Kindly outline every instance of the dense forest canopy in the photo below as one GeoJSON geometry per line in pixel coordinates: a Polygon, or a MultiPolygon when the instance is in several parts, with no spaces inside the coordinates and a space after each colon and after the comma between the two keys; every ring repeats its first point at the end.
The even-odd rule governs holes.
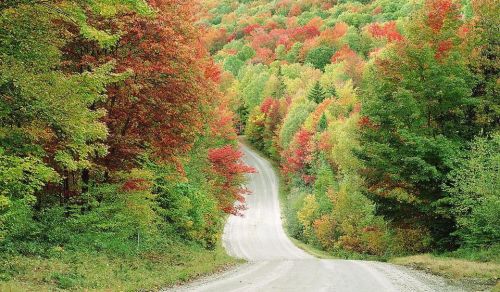
{"type": "Polygon", "coordinates": [[[499,5],[495,1],[479,0],[318,1],[233,1],[205,1],[201,24],[207,31],[205,38],[214,59],[224,70],[221,76],[221,89],[232,101],[231,106],[251,143],[279,162],[289,191],[287,198],[287,225],[292,236],[327,250],[342,250],[379,255],[416,253],[435,249],[448,250],[463,247],[492,247],[500,241],[498,216],[500,203],[498,130],[500,119],[498,19],[499,5]]]}
{"type": "Polygon", "coordinates": [[[210,247],[218,242],[224,213],[238,213],[232,206],[235,199],[241,200],[243,174],[253,170],[241,163],[232,122],[233,116],[218,88],[220,71],[208,55],[200,38],[200,33],[193,24],[195,6],[181,1],[164,0],[147,2],[114,0],[107,1],[3,1],[0,10],[0,252],[42,255],[54,248],[134,252],[142,246],[154,246],[158,241],[184,239],[210,247]]]}

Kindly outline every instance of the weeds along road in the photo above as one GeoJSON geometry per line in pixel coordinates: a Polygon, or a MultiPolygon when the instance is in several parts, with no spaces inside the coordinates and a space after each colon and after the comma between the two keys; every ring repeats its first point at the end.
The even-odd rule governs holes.
{"type": "Polygon", "coordinates": [[[317,259],[297,247],[292,243],[283,230],[278,195],[278,179],[269,162],[247,147],[242,145],[245,162],[255,168],[258,172],[249,176],[248,187],[253,193],[247,196],[247,209],[242,217],[230,216],[224,228],[223,242],[228,253],[235,257],[246,259],[247,263],[225,273],[203,279],[181,287],[177,287],[174,291],[298,291],[333,291],[337,292],[414,291],[464,291],[459,288],[447,285],[444,279],[390,264],[368,261],[317,259]]]}

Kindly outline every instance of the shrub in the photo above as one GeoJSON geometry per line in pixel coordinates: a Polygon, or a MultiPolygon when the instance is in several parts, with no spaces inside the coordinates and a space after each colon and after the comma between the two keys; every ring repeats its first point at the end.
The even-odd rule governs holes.
{"type": "Polygon", "coordinates": [[[316,201],[314,195],[309,195],[305,196],[303,201],[302,208],[298,211],[297,216],[298,219],[301,224],[304,231],[304,235],[307,239],[311,239],[313,236],[313,223],[316,218],[317,220],[319,205],[316,201]]]}
{"type": "Polygon", "coordinates": [[[376,226],[369,226],[365,227],[362,231],[361,237],[363,242],[363,251],[373,255],[377,255],[381,256],[388,252],[388,246],[389,244],[387,231],[380,227],[375,225],[376,226]]]}
{"type": "Polygon", "coordinates": [[[430,232],[426,228],[422,226],[411,228],[403,228],[397,227],[393,229],[393,236],[391,250],[396,254],[412,254],[424,252],[428,250],[430,246],[431,240],[430,232]]]}
{"type": "Polygon", "coordinates": [[[338,226],[337,222],[332,218],[330,214],[324,214],[319,218],[315,220],[313,224],[315,235],[319,242],[322,248],[326,250],[330,250],[333,249],[340,235],[337,230],[338,226]]]}
{"type": "Polygon", "coordinates": [[[303,226],[299,220],[297,214],[302,208],[305,196],[308,194],[299,188],[292,188],[288,194],[287,198],[286,211],[285,215],[286,217],[286,224],[288,231],[292,237],[300,239],[304,238],[303,226]]]}

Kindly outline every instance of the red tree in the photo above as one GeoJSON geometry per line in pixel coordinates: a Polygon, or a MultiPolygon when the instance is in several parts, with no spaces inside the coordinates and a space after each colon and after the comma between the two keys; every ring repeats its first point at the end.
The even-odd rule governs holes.
{"type": "Polygon", "coordinates": [[[391,21],[382,25],[378,23],[374,23],[369,26],[368,30],[373,37],[378,38],[386,38],[389,42],[400,41],[404,39],[398,31],[396,26],[396,22],[392,21],[391,21]]]}
{"type": "Polygon", "coordinates": [[[210,95],[206,77],[217,79],[217,69],[212,66],[205,66],[204,60],[200,58],[200,45],[197,40],[199,36],[191,23],[193,16],[190,5],[172,0],[158,0],[149,2],[157,11],[155,18],[147,18],[132,14],[127,15],[116,21],[116,28],[124,33],[116,49],[116,67],[119,72],[132,71],[131,77],[123,83],[112,86],[108,91],[109,99],[106,105],[108,113],[106,120],[110,131],[109,140],[110,150],[105,162],[110,168],[117,168],[133,162],[136,156],[151,146],[154,154],[163,159],[169,160],[188,151],[203,125],[203,104],[208,101],[202,97],[210,95]]]}
{"type": "Polygon", "coordinates": [[[215,178],[215,185],[218,190],[215,195],[217,196],[220,207],[224,212],[237,215],[244,208],[244,204],[235,207],[234,202],[236,200],[243,203],[245,200],[243,195],[249,192],[242,186],[243,182],[244,174],[255,172],[255,169],[245,164],[241,161],[243,154],[241,152],[229,145],[226,146],[209,150],[208,157],[212,167],[212,171],[215,178]]]}

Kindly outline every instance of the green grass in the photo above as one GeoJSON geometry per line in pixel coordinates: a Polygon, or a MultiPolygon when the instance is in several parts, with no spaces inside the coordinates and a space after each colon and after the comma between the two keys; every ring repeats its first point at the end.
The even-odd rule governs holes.
{"type": "Polygon", "coordinates": [[[481,262],[449,257],[438,256],[430,254],[420,254],[411,256],[394,258],[390,260],[391,263],[408,266],[428,271],[435,274],[458,280],[468,278],[482,279],[491,282],[496,282],[500,277],[500,264],[493,262],[481,262]]]}
{"type": "Polygon", "coordinates": [[[460,249],[455,251],[438,254],[424,254],[394,258],[390,260],[391,263],[408,266],[422,270],[450,279],[466,283],[469,282],[486,285],[493,289],[493,291],[500,291],[500,244],[487,249],[460,249]]]}
{"type": "Polygon", "coordinates": [[[303,242],[288,235],[291,240],[295,245],[301,249],[317,258],[324,259],[337,259],[339,258],[331,254],[326,251],[319,249],[313,246],[303,242]]]}
{"type": "Polygon", "coordinates": [[[218,246],[215,250],[207,250],[197,246],[188,246],[181,244],[170,245],[164,252],[146,252],[135,256],[117,257],[101,254],[94,254],[70,252],[61,252],[60,256],[49,258],[18,256],[3,258],[0,262],[0,291],[48,291],[71,290],[100,291],[124,291],[153,290],[181,283],[200,276],[223,270],[242,261],[231,258],[226,254],[222,247],[218,246]]]}

